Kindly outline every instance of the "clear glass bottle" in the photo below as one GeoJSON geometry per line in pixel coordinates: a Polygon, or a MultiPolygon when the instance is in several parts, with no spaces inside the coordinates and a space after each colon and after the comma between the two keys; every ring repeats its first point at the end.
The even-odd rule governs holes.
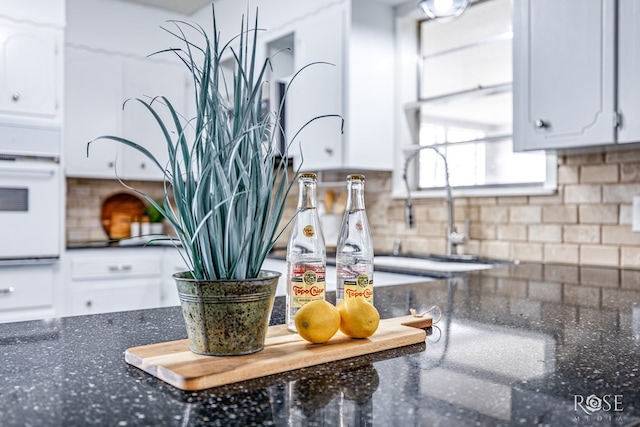
{"type": "Polygon", "coordinates": [[[352,174],[347,177],[347,202],[337,242],[336,255],[337,278],[336,303],[350,297],[363,296],[373,304],[373,283],[374,257],[373,244],[365,208],[364,197],[364,185],[365,179],[364,175],[352,174]]]}
{"type": "Polygon", "coordinates": [[[296,332],[294,317],[298,309],[308,302],[318,299],[325,299],[326,259],[326,249],[317,209],[316,194],[317,178],[315,173],[302,173],[299,177],[299,190],[298,209],[293,222],[287,249],[287,274],[286,323],[289,330],[296,332]]]}

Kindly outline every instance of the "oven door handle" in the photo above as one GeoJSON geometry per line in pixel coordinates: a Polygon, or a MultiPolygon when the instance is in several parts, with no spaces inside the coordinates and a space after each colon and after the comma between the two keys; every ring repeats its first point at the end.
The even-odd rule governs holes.
{"type": "Polygon", "coordinates": [[[55,171],[51,169],[24,169],[18,168],[14,169],[4,168],[0,167],[0,174],[8,174],[15,175],[15,174],[40,176],[49,177],[54,175],[55,171]]]}

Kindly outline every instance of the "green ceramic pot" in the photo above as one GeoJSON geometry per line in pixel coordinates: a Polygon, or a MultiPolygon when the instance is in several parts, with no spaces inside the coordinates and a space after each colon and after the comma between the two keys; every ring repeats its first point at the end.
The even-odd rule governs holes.
{"type": "Polygon", "coordinates": [[[182,272],[174,274],[184,317],[191,351],[198,354],[221,356],[250,354],[263,349],[280,273],[275,271],[261,270],[259,278],[242,280],[200,281],[193,279],[190,272],[182,272]]]}

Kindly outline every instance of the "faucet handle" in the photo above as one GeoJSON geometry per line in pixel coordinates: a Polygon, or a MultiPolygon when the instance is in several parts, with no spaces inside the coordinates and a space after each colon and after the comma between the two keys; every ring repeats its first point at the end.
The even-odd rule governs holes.
{"type": "Polygon", "coordinates": [[[401,239],[395,239],[394,242],[393,246],[392,253],[394,256],[400,255],[401,251],[401,239]]]}
{"type": "Polygon", "coordinates": [[[454,227],[454,229],[449,237],[449,238],[451,242],[452,243],[456,245],[465,244],[467,241],[469,233],[469,230],[470,222],[468,218],[465,221],[464,231],[461,233],[457,232],[454,227]]]}

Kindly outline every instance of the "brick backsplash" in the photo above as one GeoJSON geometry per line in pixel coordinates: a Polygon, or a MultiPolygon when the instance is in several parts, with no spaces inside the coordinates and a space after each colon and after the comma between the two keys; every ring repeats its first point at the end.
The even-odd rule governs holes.
{"type": "MultiPolygon", "coordinates": [[[[128,193],[143,198],[133,191],[126,188],[117,180],[99,179],[67,178],[66,219],[66,238],[67,244],[85,243],[91,241],[99,241],[108,239],[108,235],[102,226],[101,215],[103,203],[109,196],[119,193],[128,193]]],[[[144,181],[127,181],[127,185],[145,192],[155,198],[161,198],[163,194],[163,187],[161,183],[144,181]]]]}
{"type": "MultiPolygon", "coordinates": [[[[456,198],[455,203],[455,216],[457,229],[463,229],[466,217],[470,222],[469,240],[466,245],[460,247],[459,252],[491,258],[576,265],[589,265],[640,268],[640,233],[636,234],[631,231],[631,211],[632,197],[640,194],[640,150],[622,152],[558,156],[558,188],[556,194],[541,196],[487,197],[456,198]]],[[[403,251],[419,254],[445,253],[446,208],[443,199],[413,199],[416,228],[406,229],[404,223],[404,200],[391,198],[391,172],[370,172],[366,173],[366,204],[376,252],[391,252],[395,239],[401,239],[403,251]]],[[[67,242],[72,243],[106,239],[100,220],[101,205],[108,196],[117,192],[130,192],[116,181],[68,178],[67,183],[67,242]]],[[[346,190],[342,182],[347,173],[320,174],[318,194],[320,201],[325,190],[331,188],[339,192],[346,190]]],[[[129,183],[159,198],[163,192],[161,183],[138,181],[129,183]]],[[[295,186],[282,219],[287,222],[295,212],[297,193],[295,186]]],[[[286,246],[288,235],[286,231],[278,242],[278,246],[286,246]]]]}
{"type": "MultiPolygon", "coordinates": [[[[66,183],[67,188],[66,207],[66,244],[80,244],[95,241],[104,241],[109,238],[102,226],[101,219],[102,205],[109,196],[119,193],[126,193],[136,195],[147,204],[140,195],[128,189],[116,180],[102,179],[67,178],[66,183]]],[[[127,185],[148,194],[155,199],[162,199],[165,193],[162,182],[142,181],[126,181],[127,185]]],[[[283,220],[288,221],[295,212],[297,201],[297,187],[294,186],[283,215],[283,220]]],[[[288,234],[284,233],[278,241],[277,246],[286,246],[288,234]]],[[[169,226],[165,224],[165,231],[172,234],[169,226]]]]}
{"type": "MultiPolygon", "coordinates": [[[[457,229],[463,229],[465,217],[470,220],[470,238],[467,244],[459,248],[459,252],[494,258],[538,262],[640,268],[640,234],[631,231],[631,213],[632,197],[640,194],[640,150],[621,152],[558,156],[558,190],[554,195],[538,196],[456,198],[455,203],[455,216],[457,229]]],[[[389,197],[391,190],[390,174],[379,173],[374,185],[367,184],[367,210],[377,209],[375,219],[370,216],[376,252],[391,252],[395,239],[401,239],[403,250],[419,254],[444,253],[446,224],[445,205],[443,200],[414,199],[414,204],[417,228],[405,229],[403,214],[404,200],[394,200],[389,197]]]]}

